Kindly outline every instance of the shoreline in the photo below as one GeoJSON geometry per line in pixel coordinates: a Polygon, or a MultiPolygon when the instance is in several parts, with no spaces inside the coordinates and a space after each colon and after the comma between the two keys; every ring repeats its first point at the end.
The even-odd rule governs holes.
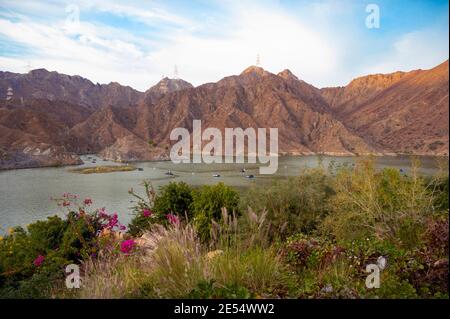
{"type": "MultiPolygon", "coordinates": [[[[278,155],[280,157],[299,157],[318,156],[341,157],[350,157],[354,158],[359,157],[403,157],[417,157],[421,158],[424,157],[445,158],[449,159],[449,155],[423,154],[397,153],[374,153],[352,154],[331,152],[309,153],[301,153],[285,152],[278,155]]],[[[68,168],[80,166],[85,164],[84,162],[79,164],[55,165],[48,165],[32,166],[9,168],[0,168],[0,173],[5,171],[18,170],[32,169],[51,168],[68,168]]],[[[162,162],[170,162],[170,159],[141,160],[125,161],[119,161],[108,159],[105,160],[119,164],[145,163],[162,162]]],[[[78,156],[99,156],[96,154],[82,154],[78,156]]]]}

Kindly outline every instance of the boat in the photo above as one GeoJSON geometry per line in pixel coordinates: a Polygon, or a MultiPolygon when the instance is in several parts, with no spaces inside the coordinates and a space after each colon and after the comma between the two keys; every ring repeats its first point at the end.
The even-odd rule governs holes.
{"type": "Polygon", "coordinates": [[[213,177],[221,177],[221,175],[219,174],[214,174],[213,177]]]}
{"type": "Polygon", "coordinates": [[[252,179],[255,178],[254,175],[250,174],[251,175],[247,175],[246,178],[252,179]]]}
{"type": "Polygon", "coordinates": [[[139,171],[143,171],[144,169],[139,167],[138,170],[139,171]]]}
{"type": "Polygon", "coordinates": [[[168,175],[173,176],[174,175],[170,170],[166,172],[165,175],[168,175]]]}

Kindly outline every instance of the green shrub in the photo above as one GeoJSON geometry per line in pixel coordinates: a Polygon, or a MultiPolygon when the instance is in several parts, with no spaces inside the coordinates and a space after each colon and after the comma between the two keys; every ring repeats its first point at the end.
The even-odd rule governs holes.
{"type": "Polygon", "coordinates": [[[316,169],[312,170],[307,170],[297,177],[293,177],[286,180],[276,182],[269,188],[257,187],[251,188],[242,199],[240,205],[242,210],[251,207],[257,211],[268,210],[268,215],[267,219],[271,226],[271,233],[273,237],[279,237],[284,238],[297,232],[309,233],[315,229],[317,225],[328,212],[327,201],[333,193],[331,186],[331,180],[322,169],[316,169]]]}
{"type": "Polygon", "coordinates": [[[132,189],[129,193],[139,200],[133,208],[134,216],[129,225],[128,233],[132,236],[140,236],[143,232],[152,228],[152,225],[159,224],[168,225],[167,213],[175,214],[183,220],[186,216],[188,220],[193,218],[191,206],[193,201],[193,191],[190,186],[183,182],[172,182],[167,185],[161,187],[157,195],[152,186],[149,182],[144,182],[146,198],[139,196],[132,189]],[[147,216],[149,211],[152,216],[147,216]],[[147,214],[144,213],[146,210],[147,214]]]}
{"type": "Polygon", "coordinates": [[[154,211],[157,213],[165,215],[165,214],[172,213],[179,215],[182,218],[186,216],[190,219],[193,217],[191,211],[191,205],[193,201],[192,190],[190,186],[183,182],[172,182],[167,185],[161,187],[160,190],[155,199],[154,206],[154,211]]]}
{"type": "Polygon", "coordinates": [[[63,221],[60,217],[56,216],[51,216],[45,221],[38,221],[28,226],[29,238],[33,246],[33,249],[45,253],[50,250],[58,249],[61,244],[64,234],[68,226],[67,220],[63,221]]]}
{"type": "Polygon", "coordinates": [[[333,186],[336,193],[330,200],[330,213],[325,219],[321,227],[323,233],[330,234],[339,240],[351,240],[376,237],[388,239],[401,245],[410,246],[416,244],[421,231],[421,226],[425,219],[433,210],[433,197],[428,190],[425,180],[416,174],[414,168],[411,176],[402,175],[398,170],[387,168],[379,172],[375,169],[373,161],[359,161],[354,169],[339,169],[335,178],[333,186]]]}
{"type": "Polygon", "coordinates": [[[437,210],[449,210],[449,177],[448,176],[444,177],[435,179],[430,183],[430,187],[435,193],[435,195],[434,204],[437,210]]]}
{"type": "Polygon", "coordinates": [[[259,247],[253,247],[242,251],[235,249],[228,249],[222,254],[213,259],[211,268],[212,276],[216,284],[220,287],[232,286],[237,287],[244,287],[256,295],[260,295],[272,292],[283,283],[283,274],[285,270],[278,254],[271,248],[266,249],[259,247]]]}
{"type": "Polygon", "coordinates": [[[230,212],[237,212],[239,201],[239,194],[232,188],[221,183],[216,184],[218,185],[210,186],[204,186],[198,190],[194,191],[193,194],[192,211],[194,215],[194,222],[200,237],[203,240],[210,240],[211,232],[212,219],[220,223],[222,216],[222,208],[226,208],[230,212]]]}
{"type": "Polygon", "coordinates": [[[66,194],[58,202],[63,202],[68,212],[65,219],[55,216],[50,217],[46,220],[33,223],[27,226],[27,230],[19,227],[10,230],[9,234],[0,240],[0,297],[11,298],[48,298],[58,282],[65,277],[64,266],[73,263],[78,263],[103,249],[102,244],[107,245],[107,241],[103,243],[98,235],[105,230],[112,231],[121,229],[122,225],[118,224],[117,215],[109,215],[103,210],[97,210],[91,213],[87,213],[88,207],[93,201],[85,200],[85,204],[78,204],[76,195],[66,194]]]}
{"type": "Polygon", "coordinates": [[[157,214],[153,211],[153,208],[156,197],[156,193],[151,183],[147,181],[144,181],[143,184],[145,191],[145,197],[140,196],[131,188],[128,193],[137,199],[133,208],[133,217],[131,221],[128,225],[128,234],[134,237],[137,237],[147,230],[150,230],[154,224],[160,223],[164,223],[164,216],[157,214]]]}

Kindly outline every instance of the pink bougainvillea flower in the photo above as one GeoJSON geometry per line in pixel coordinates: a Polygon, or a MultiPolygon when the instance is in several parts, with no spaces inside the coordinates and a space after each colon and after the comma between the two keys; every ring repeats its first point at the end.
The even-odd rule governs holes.
{"type": "Polygon", "coordinates": [[[126,240],[121,243],[120,249],[122,253],[128,254],[132,251],[136,244],[136,242],[132,239],[128,239],[130,240],[126,240]]]}
{"type": "Polygon", "coordinates": [[[175,215],[171,213],[170,213],[166,215],[166,217],[172,225],[178,225],[180,221],[179,222],[179,218],[175,215]]]}
{"type": "Polygon", "coordinates": [[[126,226],[122,225],[118,228],[121,230],[126,230],[126,226]]]}
{"type": "Polygon", "coordinates": [[[118,217],[117,213],[114,213],[112,217],[111,217],[107,226],[107,227],[111,229],[118,225],[118,217]]]}
{"type": "Polygon", "coordinates": [[[91,198],[85,198],[84,201],[84,205],[88,205],[87,206],[92,204],[93,202],[91,198]]]}
{"type": "Polygon", "coordinates": [[[33,264],[37,267],[42,266],[40,265],[44,262],[45,258],[43,255],[39,255],[33,262],[33,264]]]}
{"type": "Polygon", "coordinates": [[[101,218],[107,218],[110,216],[107,213],[105,208],[104,207],[102,208],[98,211],[100,219],[101,218]]]}
{"type": "Polygon", "coordinates": [[[152,211],[148,209],[144,209],[143,212],[143,216],[145,217],[149,217],[153,215],[153,212],[152,211]]]}
{"type": "Polygon", "coordinates": [[[71,205],[72,204],[68,201],[64,201],[62,204],[62,206],[66,207],[71,205]]]}

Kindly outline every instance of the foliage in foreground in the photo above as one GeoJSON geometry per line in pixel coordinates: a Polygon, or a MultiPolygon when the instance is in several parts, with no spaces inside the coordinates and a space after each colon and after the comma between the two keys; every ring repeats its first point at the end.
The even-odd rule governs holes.
{"type": "MultiPolygon", "coordinates": [[[[375,170],[371,161],[362,161],[354,167],[341,167],[331,174],[321,169],[305,171],[297,177],[278,182],[267,188],[258,187],[251,189],[240,198],[237,192],[222,184],[194,190],[184,183],[170,183],[157,194],[147,183],[145,199],[130,191],[137,199],[134,218],[126,234],[122,234],[116,217],[98,209],[86,214],[87,205],[71,205],[66,219],[55,217],[30,225],[27,230],[15,229],[0,242],[0,293],[2,297],[171,298],[448,298],[448,176],[426,179],[418,175],[414,166],[408,176],[392,169],[375,170]],[[81,289],[69,291],[63,287],[63,266],[69,263],[80,264],[84,280],[81,289]],[[378,264],[380,257],[388,264],[381,271],[380,289],[368,289],[365,285],[367,264],[378,264]]],[[[66,198],[60,204],[65,207],[66,198]]]]}

